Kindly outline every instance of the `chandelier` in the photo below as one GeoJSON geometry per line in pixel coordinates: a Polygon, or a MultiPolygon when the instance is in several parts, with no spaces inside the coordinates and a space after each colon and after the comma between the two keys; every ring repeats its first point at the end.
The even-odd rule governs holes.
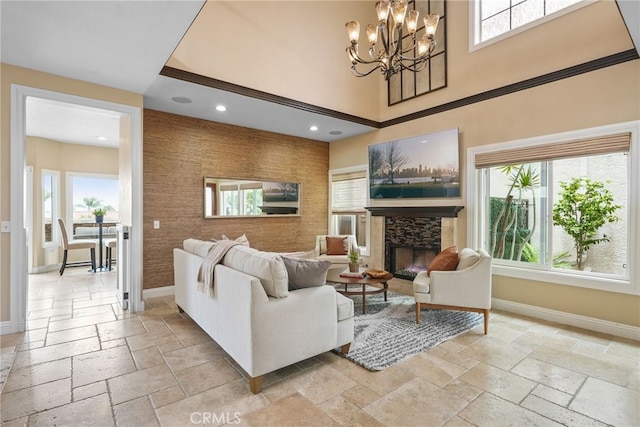
{"type": "Polygon", "coordinates": [[[366,31],[370,46],[368,52],[370,59],[365,59],[360,56],[358,50],[358,42],[360,34],[360,25],[358,21],[352,20],[345,23],[351,44],[346,50],[350,60],[353,74],[359,77],[364,77],[379,69],[387,81],[394,74],[404,70],[415,72],[424,69],[436,45],[435,35],[440,15],[427,15],[423,18],[425,34],[419,39],[417,33],[419,12],[415,10],[408,10],[408,0],[381,0],[376,3],[375,7],[378,18],[378,24],[367,24],[366,31]],[[372,67],[369,71],[362,72],[357,68],[359,64],[372,67]],[[403,40],[403,27],[405,23],[409,37],[403,40]]]}

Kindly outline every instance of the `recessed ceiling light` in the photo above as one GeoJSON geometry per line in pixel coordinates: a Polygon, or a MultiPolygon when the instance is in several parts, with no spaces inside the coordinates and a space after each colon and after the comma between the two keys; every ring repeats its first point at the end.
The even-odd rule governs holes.
{"type": "Polygon", "coordinates": [[[318,130],[318,126],[314,125],[311,125],[309,129],[314,132],[318,130]]]}
{"type": "Polygon", "coordinates": [[[97,139],[101,141],[106,141],[107,139],[106,137],[102,136],[98,136],[97,139]]]}
{"type": "Polygon", "coordinates": [[[226,111],[226,107],[223,105],[217,105],[215,108],[217,111],[222,112],[226,111]]]}
{"type": "Polygon", "coordinates": [[[344,132],[336,130],[335,130],[334,131],[330,131],[329,134],[332,135],[340,135],[344,132]]]}
{"type": "Polygon", "coordinates": [[[185,104],[191,103],[192,101],[192,100],[186,97],[177,96],[170,98],[175,102],[185,104]]]}

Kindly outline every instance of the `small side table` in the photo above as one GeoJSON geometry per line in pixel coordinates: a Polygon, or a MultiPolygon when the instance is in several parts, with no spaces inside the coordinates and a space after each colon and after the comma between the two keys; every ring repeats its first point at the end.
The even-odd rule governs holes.
{"type": "Polygon", "coordinates": [[[340,289],[336,286],[336,291],[346,296],[350,296],[354,295],[362,297],[363,314],[366,314],[366,296],[380,293],[384,293],[384,300],[387,301],[388,280],[392,279],[393,275],[391,273],[379,278],[374,278],[367,276],[363,278],[359,278],[341,277],[340,275],[346,268],[331,268],[327,274],[327,282],[342,284],[344,285],[344,289],[340,289]],[[347,288],[351,285],[359,285],[362,289],[354,290],[350,290],[347,288]],[[367,285],[375,287],[382,285],[381,288],[370,290],[366,290],[367,285]]]}

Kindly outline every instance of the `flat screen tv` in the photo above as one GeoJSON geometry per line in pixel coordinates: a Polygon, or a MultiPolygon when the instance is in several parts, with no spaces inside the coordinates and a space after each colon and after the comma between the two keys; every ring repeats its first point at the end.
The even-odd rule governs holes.
{"type": "Polygon", "coordinates": [[[442,131],[374,145],[368,146],[370,199],[427,198],[441,198],[460,197],[459,149],[458,142],[458,128],[442,131]]]}

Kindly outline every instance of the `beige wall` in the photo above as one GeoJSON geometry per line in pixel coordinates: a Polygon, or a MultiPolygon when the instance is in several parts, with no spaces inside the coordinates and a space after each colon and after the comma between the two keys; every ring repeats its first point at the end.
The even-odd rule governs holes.
{"type": "MultiPolygon", "coordinates": [[[[466,149],[471,147],[640,119],[640,61],[636,60],[571,78],[390,127],[366,135],[330,143],[330,170],[367,163],[367,146],[372,144],[457,127],[460,132],[462,195],[466,199],[466,149]]],[[[620,33],[624,27],[611,2],[598,2],[572,14],[485,49],[470,53],[462,48],[465,33],[451,37],[449,88],[384,111],[381,116],[397,116],[400,111],[414,111],[454,100],[486,89],[499,87],[530,77],[631,48],[627,35],[620,33]],[[584,26],[591,28],[594,21],[607,32],[606,43],[599,39],[601,35],[584,33],[584,26]],[[561,37],[556,27],[562,22],[567,25],[561,37]],[[527,57],[521,52],[537,52],[534,57],[527,57]],[[489,63],[497,64],[487,69],[489,63]]],[[[495,276],[493,296],[497,298],[640,327],[640,297],[512,278],[495,276]]],[[[467,20],[466,2],[449,2],[450,25],[467,20]]],[[[467,244],[466,209],[462,209],[458,224],[458,246],[467,244]]],[[[464,198],[434,202],[442,204],[465,204],[464,198]]],[[[412,205],[432,203],[424,200],[416,200],[412,205]]]]}
{"type": "Polygon", "coordinates": [[[144,219],[144,289],[173,285],[173,248],[180,247],[186,238],[219,239],[224,234],[233,239],[245,233],[252,247],[267,251],[284,252],[313,250],[316,235],[326,233],[328,213],[328,175],[329,147],[327,143],[255,130],[160,112],[146,109],[144,113],[144,219]],[[294,182],[301,183],[301,203],[299,216],[273,216],[238,218],[204,218],[204,176],[294,182]],[[153,223],[160,220],[160,229],[153,229],[153,223]]]}
{"type": "MultiPolygon", "coordinates": [[[[142,95],[66,78],[6,64],[0,64],[0,113],[1,117],[0,146],[0,221],[10,221],[11,206],[10,201],[10,191],[11,187],[10,166],[11,147],[10,138],[10,124],[11,84],[17,84],[37,88],[128,105],[142,108],[143,99],[142,95]]],[[[10,233],[1,233],[0,238],[0,321],[6,321],[10,319],[10,258],[9,253],[10,233]]]]}
{"type": "MultiPolygon", "coordinates": [[[[33,222],[31,226],[33,233],[33,267],[46,267],[41,230],[42,224],[42,200],[41,196],[42,186],[42,169],[54,170],[60,172],[60,212],[60,218],[68,219],[67,187],[66,172],[79,172],[118,175],[118,149],[65,143],[36,137],[27,137],[26,153],[27,165],[34,166],[33,181],[33,222]]],[[[75,261],[75,253],[70,253],[69,261],[75,261]]],[[[54,217],[54,227],[58,227],[54,217]]],[[[61,250],[58,257],[61,262],[61,250]]],[[[71,224],[66,223],[69,229],[71,224]]]]}

